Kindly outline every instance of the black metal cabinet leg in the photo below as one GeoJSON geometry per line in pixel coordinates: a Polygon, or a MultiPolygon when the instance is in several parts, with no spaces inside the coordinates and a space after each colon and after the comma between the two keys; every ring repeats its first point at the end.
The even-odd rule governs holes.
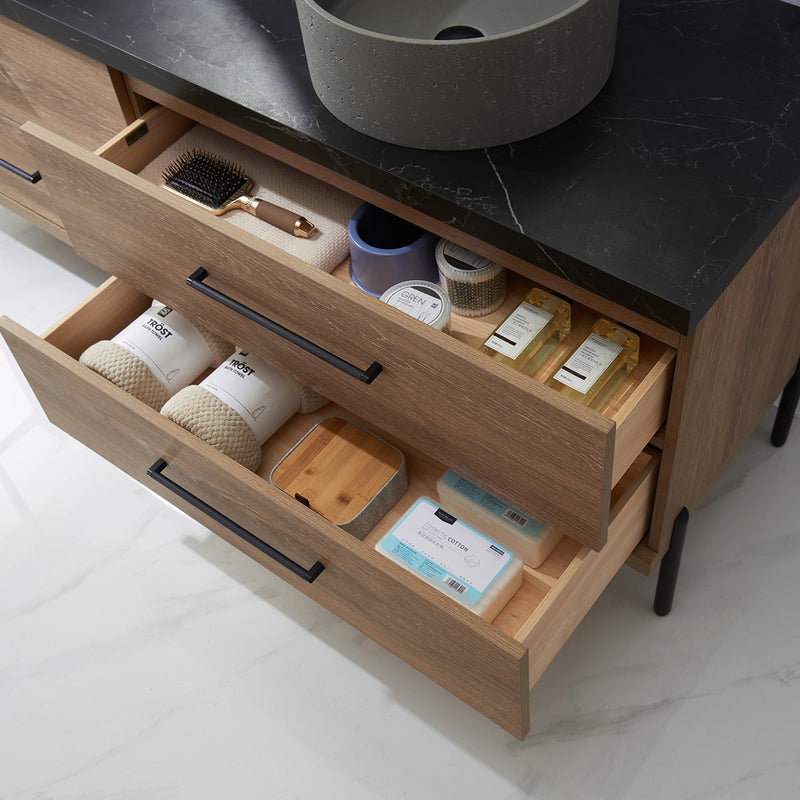
{"type": "Polygon", "coordinates": [[[800,397],[800,361],[794,374],[783,390],[774,422],[771,435],[771,442],[776,448],[784,445],[788,437],[794,415],[796,411],[800,397]]]}
{"type": "Polygon", "coordinates": [[[689,511],[684,507],[674,521],[670,546],[660,565],[658,579],[654,601],[654,612],[660,616],[666,616],[671,611],[681,559],[682,552],[689,520],[689,511]]]}

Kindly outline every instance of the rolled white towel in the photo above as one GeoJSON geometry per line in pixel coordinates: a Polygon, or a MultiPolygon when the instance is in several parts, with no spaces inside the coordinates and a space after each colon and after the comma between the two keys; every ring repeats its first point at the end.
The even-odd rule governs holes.
{"type": "Polygon", "coordinates": [[[192,322],[155,300],[151,307],[112,339],[98,342],[92,345],[81,354],[79,361],[152,408],[159,410],[170,397],[196,379],[206,370],[218,364],[232,352],[233,345],[201,325],[192,322]]]}
{"type": "Polygon", "coordinates": [[[166,402],[161,410],[162,414],[252,471],[259,467],[262,455],[262,444],[295,413],[311,413],[329,401],[317,392],[244,350],[237,350],[200,384],[186,387],[166,402]]]}

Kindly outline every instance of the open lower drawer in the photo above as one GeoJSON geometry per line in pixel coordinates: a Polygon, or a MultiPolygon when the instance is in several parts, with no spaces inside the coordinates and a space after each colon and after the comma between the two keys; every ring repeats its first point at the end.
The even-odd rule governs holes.
{"type": "MultiPolygon", "coordinates": [[[[513,280],[507,303],[499,312],[479,320],[455,318],[452,336],[436,331],[363,293],[350,284],[345,263],[330,274],[311,267],[260,238],[177,197],[136,174],[184,133],[193,122],[158,106],[94,155],[33,124],[23,127],[57,200],[59,211],[77,252],[112,274],[261,355],[381,429],[400,438],[511,502],[599,550],[607,539],[612,490],[665,420],[675,350],[644,336],[640,363],[600,412],[591,411],[478,352],[476,348],[519,300],[528,286],[523,279],[513,280]],[[264,327],[266,318],[365,373],[376,364],[380,370],[368,384],[264,327]],[[199,267],[208,271],[203,283],[217,294],[211,298],[186,281],[199,267]],[[220,300],[219,296],[246,306],[245,311],[220,300]]],[[[576,303],[573,307],[574,333],[561,345],[564,352],[576,347],[599,314],[576,303]]]]}
{"type": "Polygon", "coordinates": [[[40,339],[7,318],[0,319],[0,329],[51,421],[180,508],[517,737],[524,737],[529,728],[529,690],[648,529],[658,459],[646,452],[639,455],[613,491],[607,544],[599,553],[566,537],[538,569],[526,567],[522,587],[490,625],[375,552],[375,543],[420,494],[436,497],[435,481],[446,467],[408,444],[372,427],[403,451],[408,463],[409,491],[363,541],[359,541],[273,487],[267,479],[271,467],[320,417],[339,413],[358,422],[348,411],[331,405],[312,415],[296,415],[267,442],[259,473],[250,472],[76,361],[88,345],[120,330],[149,304],[149,299],[118,279],[111,279],[40,339]],[[156,464],[171,486],[154,481],[147,473],[156,464]],[[264,543],[297,566],[280,563],[264,543]],[[202,501],[201,505],[185,500],[185,492],[202,501]]]}

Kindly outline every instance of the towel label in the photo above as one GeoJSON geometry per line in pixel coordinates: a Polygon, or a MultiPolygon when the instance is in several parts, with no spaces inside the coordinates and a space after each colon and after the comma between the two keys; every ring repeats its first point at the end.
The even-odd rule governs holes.
{"type": "Polygon", "coordinates": [[[443,485],[457,493],[494,516],[511,524],[519,531],[531,537],[540,535],[544,526],[544,522],[507,504],[502,500],[450,469],[441,479],[443,485]]]}
{"type": "Polygon", "coordinates": [[[192,382],[202,372],[212,365],[213,355],[206,341],[190,322],[163,304],[155,302],[150,308],[110,340],[125,348],[144,362],[156,378],[172,395],[192,382]]]}
{"type": "Polygon", "coordinates": [[[556,380],[583,394],[587,393],[622,350],[622,346],[591,333],[583,343],[569,358],[554,376],[556,380]]]}
{"type": "Polygon", "coordinates": [[[491,335],[484,345],[512,359],[516,359],[548,323],[552,319],[553,315],[527,302],[522,302],[491,335]]]}
{"type": "Polygon", "coordinates": [[[293,379],[250,353],[240,348],[199,384],[238,413],[252,431],[257,442],[261,445],[300,408],[299,390],[293,379]]]}
{"type": "Polygon", "coordinates": [[[448,513],[426,498],[420,498],[415,504],[379,543],[378,549],[389,553],[419,574],[436,583],[447,593],[454,594],[464,605],[475,605],[512,560],[510,553],[448,513]]]}

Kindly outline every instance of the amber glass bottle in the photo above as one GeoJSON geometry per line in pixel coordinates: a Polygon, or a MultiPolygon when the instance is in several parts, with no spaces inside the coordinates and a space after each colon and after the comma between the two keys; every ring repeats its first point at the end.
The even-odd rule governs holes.
{"type": "Polygon", "coordinates": [[[571,326],[571,308],[568,302],[538,287],[534,287],[528,292],[523,301],[495,330],[479,349],[495,359],[529,375],[533,375],[562,340],[569,334],[571,326]]]}
{"type": "Polygon", "coordinates": [[[639,338],[637,334],[617,324],[601,318],[595,323],[590,334],[565,360],[550,379],[546,380],[546,385],[596,410],[602,407],[625,378],[638,365],[639,351],[639,338]]]}

